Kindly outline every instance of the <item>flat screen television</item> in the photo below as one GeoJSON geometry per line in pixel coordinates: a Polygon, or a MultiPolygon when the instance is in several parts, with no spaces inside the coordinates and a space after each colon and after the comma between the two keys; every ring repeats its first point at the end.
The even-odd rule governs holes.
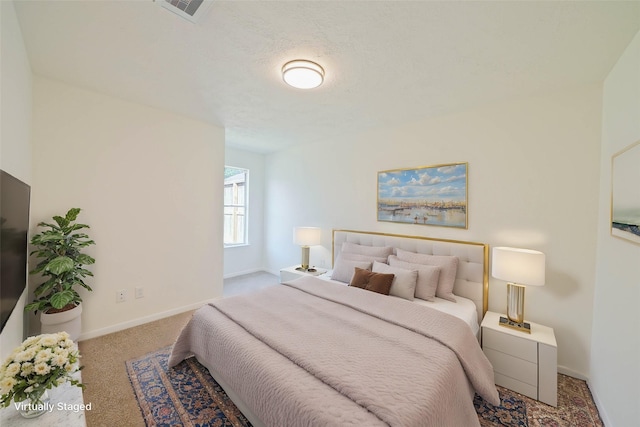
{"type": "Polygon", "coordinates": [[[4,171],[0,171],[0,221],[1,225],[0,244],[0,275],[1,329],[3,329],[26,286],[27,280],[27,262],[30,197],[30,186],[4,171]]]}

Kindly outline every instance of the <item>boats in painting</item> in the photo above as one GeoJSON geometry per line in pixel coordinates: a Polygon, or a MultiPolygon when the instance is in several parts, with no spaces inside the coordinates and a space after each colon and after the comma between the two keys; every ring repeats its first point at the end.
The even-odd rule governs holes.
{"type": "Polygon", "coordinates": [[[383,171],[378,173],[378,195],[377,218],[382,221],[467,228],[467,163],[450,164],[410,169],[403,169],[383,171]]]}

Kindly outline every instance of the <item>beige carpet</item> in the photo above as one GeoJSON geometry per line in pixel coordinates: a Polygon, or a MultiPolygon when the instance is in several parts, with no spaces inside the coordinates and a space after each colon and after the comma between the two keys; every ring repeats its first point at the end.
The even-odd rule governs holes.
{"type": "Polygon", "coordinates": [[[101,337],[79,342],[79,347],[82,357],[81,362],[84,367],[82,371],[82,379],[86,387],[84,391],[84,404],[92,403],[92,411],[85,411],[87,427],[109,426],[145,427],[145,425],[126,371],[125,361],[135,358],[173,343],[181,330],[191,317],[193,311],[185,313],[101,337]]]}

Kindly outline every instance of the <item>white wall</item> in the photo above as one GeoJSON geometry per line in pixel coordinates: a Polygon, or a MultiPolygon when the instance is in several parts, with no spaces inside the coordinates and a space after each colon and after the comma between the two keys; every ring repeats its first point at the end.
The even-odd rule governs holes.
{"type": "Polygon", "coordinates": [[[224,248],[224,277],[231,277],[258,271],[264,269],[263,258],[264,193],[265,189],[264,176],[265,155],[227,147],[225,151],[225,165],[249,169],[249,190],[248,201],[249,223],[248,245],[224,248]]]}
{"type": "Polygon", "coordinates": [[[96,264],[90,268],[96,276],[89,281],[94,291],[84,295],[81,340],[199,306],[206,300],[222,295],[222,204],[224,156],[224,130],[189,118],[88,91],[37,76],[34,81],[33,171],[32,214],[35,221],[48,220],[52,215],[63,214],[71,207],[83,208],[79,220],[90,225],[89,235],[97,242],[87,252],[96,258],[96,264]],[[129,295],[126,302],[116,303],[116,290],[125,289],[129,295]],[[144,298],[135,299],[134,287],[144,287],[144,298]]]}
{"type": "MultiPolygon", "coordinates": [[[[13,2],[1,1],[0,5],[1,25],[1,49],[2,55],[0,76],[1,95],[0,138],[0,168],[24,182],[31,185],[32,180],[31,141],[32,99],[32,74],[24,43],[14,7],[13,2]]],[[[27,291],[21,297],[0,336],[0,357],[2,361],[18,345],[22,342],[26,332],[24,308],[27,291]]]]}
{"type": "MultiPolygon", "coordinates": [[[[458,239],[542,250],[547,256],[547,286],[527,288],[525,315],[528,320],[555,327],[559,350],[559,363],[564,371],[585,377],[589,370],[589,351],[591,347],[591,312],[595,272],[601,109],[601,85],[594,85],[560,93],[516,100],[459,114],[411,123],[401,127],[373,130],[328,141],[294,148],[267,156],[266,248],[266,263],[269,269],[276,270],[299,262],[299,249],[291,243],[291,230],[294,225],[316,225],[323,228],[323,248],[312,248],[311,264],[330,266],[331,228],[341,228],[458,239]],[[469,230],[376,221],[377,171],[433,165],[450,162],[469,162],[469,230]]],[[[505,311],[506,283],[491,279],[489,307],[491,311],[505,311]]]]}
{"type": "Polygon", "coordinates": [[[619,60],[605,81],[603,99],[602,146],[599,215],[598,226],[597,271],[593,310],[593,335],[591,349],[592,360],[590,375],[590,384],[605,424],[611,426],[625,426],[640,425],[640,316],[638,306],[640,299],[640,245],[610,236],[611,156],[640,139],[640,33],[638,33],[619,60]]]}

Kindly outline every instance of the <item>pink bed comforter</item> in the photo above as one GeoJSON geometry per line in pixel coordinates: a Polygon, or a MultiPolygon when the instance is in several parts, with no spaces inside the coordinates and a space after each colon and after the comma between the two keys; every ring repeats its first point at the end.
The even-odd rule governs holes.
{"type": "Polygon", "coordinates": [[[207,365],[213,367],[262,421],[269,426],[378,426],[471,426],[479,424],[471,397],[474,391],[492,404],[500,404],[494,383],[493,370],[469,327],[458,318],[403,300],[331,283],[312,277],[304,277],[281,286],[277,286],[249,295],[224,298],[199,309],[179,336],[169,362],[171,367],[193,354],[207,365]]]}

